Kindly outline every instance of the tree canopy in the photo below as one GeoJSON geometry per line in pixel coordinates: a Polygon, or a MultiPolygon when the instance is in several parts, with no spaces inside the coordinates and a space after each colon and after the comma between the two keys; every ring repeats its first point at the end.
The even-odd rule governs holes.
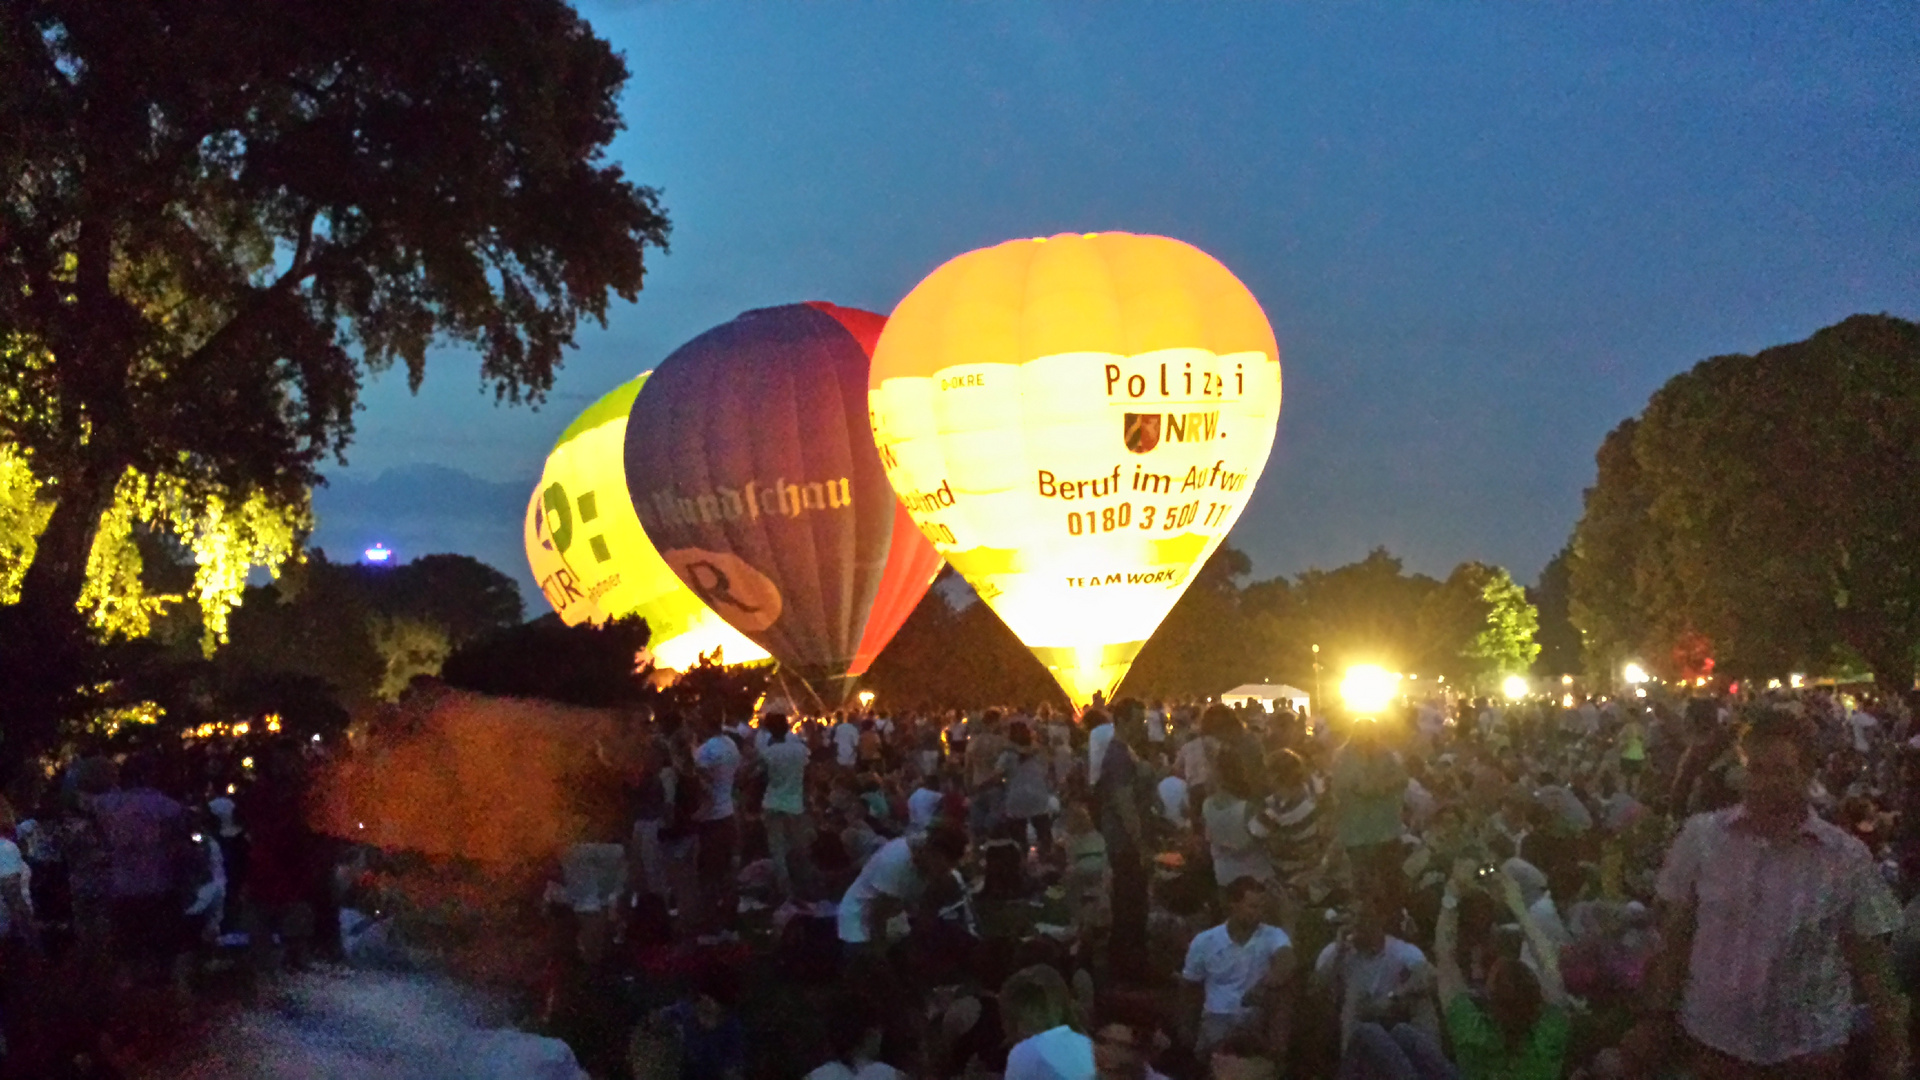
{"type": "Polygon", "coordinates": [[[1790,671],[1869,670],[1891,689],[1911,687],[1920,646],[1920,455],[1920,326],[1893,317],[1857,315],[1801,341],[1757,353],[1711,357],[1672,379],[1653,396],[1643,414],[1612,431],[1597,454],[1598,475],[1573,538],[1570,606],[1593,668],[1609,672],[1630,657],[1668,676],[1690,675],[1706,667],[1736,677],[1779,677],[1790,671]]]}
{"type": "Polygon", "coordinates": [[[440,675],[444,662],[464,646],[520,625],[523,609],[515,583],[497,570],[466,555],[429,555],[395,567],[331,563],[322,551],[316,551],[278,583],[250,589],[233,619],[233,641],[216,659],[221,668],[240,678],[299,677],[328,686],[343,705],[353,708],[373,700],[394,700],[416,675],[440,675]]]}
{"type": "MultiPolygon", "coordinates": [[[[664,247],[669,226],[653,190],[633,183],[603,153],[618,130],[626,64],[564,0],[475,0],[452,8],[425,0],[286,0],[267,14],[252,0],[18,0],[0,13],[0,355],[0,438],[25,465],[46,508],[30,551],[11,540],[26,625],[49,640],[85,605],[97,539],[129,518],[168,526],[195,554],[204,590],[232,598],[251,564],[275,561],[325,458],[344,454],[360,387],[367,376],[402,364],[417,390],[430,346],[449,343],[478,351],[482,379],[506,402],[541,398],[581,319],[603,320],[610,297],[636,298],[647,247],[664,247]],[[262,547],[230,535],[233,528],[257,533],[262,547]]],[[[40,706],[15,701],[6,711],[31,718],[40,706]]]]}
{"type": "Polygon", "coordinates": [[[1572,549],[1569,545],[1556,554],[1542,570],[1537,586],[1530,596],[1537,609],[1539,626],[1536,637],[1541,648],[1532,669],[1536,675],[1553,677],[1572,674],[1584,669],[1582,632],[1573,624],[1571,612],[1572,549]]]}

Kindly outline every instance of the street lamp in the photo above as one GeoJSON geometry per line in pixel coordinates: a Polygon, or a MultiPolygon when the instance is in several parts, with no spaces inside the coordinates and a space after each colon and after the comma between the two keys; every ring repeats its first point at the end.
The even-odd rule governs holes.
{"type": "Polygon", "coordinates": [[[1312,645],[1314,679],[1315,683],[1314,698],[1314,706],[1317,710],[1322,707],[1324,700],[1322,696],[1321,677],[1321,665],[1319,661],[1320,646],[1316,644],[1312,645]]]}

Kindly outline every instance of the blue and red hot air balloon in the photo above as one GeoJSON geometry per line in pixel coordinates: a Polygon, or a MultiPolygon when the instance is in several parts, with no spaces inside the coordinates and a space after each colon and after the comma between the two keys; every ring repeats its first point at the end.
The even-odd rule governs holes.
{"type": "Polygon", "coordinates": [[[886,319],[873,313],[816,302],[753,310],[688,342],[663,360],[633,404],[624,449],[629,495],[647,534],[674,572],[728,622],[831,697],[865,670],[923,596],[943,561],[896,498],[882,467],[868,420],[867,386],[870,358],[886,319]]]}

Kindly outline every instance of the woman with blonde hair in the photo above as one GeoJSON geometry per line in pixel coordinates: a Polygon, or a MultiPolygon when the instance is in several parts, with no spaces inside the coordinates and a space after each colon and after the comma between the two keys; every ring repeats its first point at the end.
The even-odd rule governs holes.
{"type": "Polygon", "coordinates": [[[1055,968],[1036,964],[1013,974],[998,993],[1003,1028],[1014,1044],[1008,1055],[1004,1080],[1092,1080],[1095,1076],[1092,1041],[1086,1033],[1067,982],[1055,968]]]}

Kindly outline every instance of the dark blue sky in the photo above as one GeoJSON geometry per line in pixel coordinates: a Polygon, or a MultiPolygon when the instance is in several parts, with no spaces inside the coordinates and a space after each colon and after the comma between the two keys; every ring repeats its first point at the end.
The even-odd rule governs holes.
{"type": "MultiPolygon", "coordinates": [[[[1570,533],[1601,437],[1671,375],[1703,357],[1792,341],[1858,311],[1920,314],[1920,13],[1911,4],[1274,6],[1249,4],[769,5],[586,3],[583,10],[629,59],[628,130],[612,149],[633,177],[661,188],[674,224],[672,253],[653,259],[642,299],[583,335],[543,410],[494,408],[470,359],[450,353],[431,369],[418,399],[395,377],[371,385],[350,465],[322,501],[319,542],[338,550],[374,539],[406,477],[375,478],[404,465],[443,464],[504,487],[495,499],[419,512],[409,545],[479,553],[525,581],[511,506],[529,491],[551,442],[579,408],[699,332],[747,308],[814,298],[885,312],[928,271],[959,252],[1018,236],[1107,229],[1167,233],[1219,257],[1261,299],[1281,343],[1286,393],[1273,459],[1233,537],[1263,576],[1341,564],[1384,544],[1420,570],[1441,574],[1463,558],[1499,562],[1529,581],[1570,533]]],[[[444,474],[420,474],[419,485],[445,490],[444,474]]]]}

